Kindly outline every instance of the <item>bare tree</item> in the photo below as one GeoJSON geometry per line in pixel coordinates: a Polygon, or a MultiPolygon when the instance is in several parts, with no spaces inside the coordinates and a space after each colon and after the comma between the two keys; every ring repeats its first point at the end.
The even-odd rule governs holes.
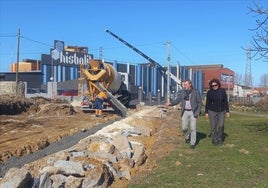
{"type": "Polygon", "coordinates": [[[237,72],[235,72],[234,83],[238,85],[241,85],[242,83],[242,74],[241,74],[237,72]]]}
{"type": "Polygon", "coordinates": [[[260,78],[260,82],[262,83],[259,85],[265,88],[268,88],[268,74],[266,73],[264,74],[262,74],[260,78]]]}
{"type": "Polygon", "coordinates": [[[250,51],[254,52],[252,57],[253,57],[257,56],[260,60],[261,58],[265,61],[268,61],[268,9],[263,9],[265,8],[258,6],[256,3],[254,8],[249,8],[251,13],[253,13],[256,18],[256,26],[253,30],[252,28],[251,30],[256,32],[251,41],[250,42],[251,44],[250,51]]]}

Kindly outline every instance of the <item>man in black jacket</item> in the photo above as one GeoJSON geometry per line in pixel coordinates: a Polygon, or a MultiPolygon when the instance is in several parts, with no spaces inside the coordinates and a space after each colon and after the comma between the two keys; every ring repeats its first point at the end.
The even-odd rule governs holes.
{"type": "Polygon", "coordinates": [[[220,145],[223,143],[224,137],[224,131],[225,113],[228,118],[230,117],[229,108],[228,98],[226,92],[222,87],[221,89],[221,84],[219,80],[217,79],[211,79],[209,83],[210,89],[207,93],[206,98],[205,115],[207,120],[209,117],[211,129],[211,136],[212,142],[215,146],[220,145]]]}
{"type": "Polygon", "coordinates": [[[191,144],[191,149],[195,149],[196,139],[197,134],[196,131],[196,122],[199,115],[201,111],[202,103],[202,99],[201,99],[199,91],[193,88],[192,83],[190,79],[186,79],[183,84],[184,89],[183,90],[183,91],[175,100],[168,103],[165,105],[172,106],[178,104],[181,102],[181,109],[182,127],[182,131],[185,138],[185,142],[191,144]],[[188,128],[188,127],[188,123],[190,126],[190,132],[188,128]]]}

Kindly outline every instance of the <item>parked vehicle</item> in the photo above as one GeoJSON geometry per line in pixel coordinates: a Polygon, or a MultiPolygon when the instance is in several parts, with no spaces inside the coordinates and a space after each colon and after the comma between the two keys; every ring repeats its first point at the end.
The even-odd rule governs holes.
{"type": "Polygon", "coordinates": [[[43,89],[37,88],[27,88],[27,93],[30,94],[43,93],[47,93],[47,91],[43,89]]]}
{"type": "Polygon", "coordinates": [[[78,90],[66,90],[62,92],[61,95],[62,96],[78,96],[78,90]]]}

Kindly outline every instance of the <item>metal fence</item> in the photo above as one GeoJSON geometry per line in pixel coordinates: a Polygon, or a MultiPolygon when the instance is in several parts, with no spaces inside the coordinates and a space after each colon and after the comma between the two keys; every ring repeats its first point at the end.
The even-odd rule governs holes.
{"type": "Polygon", "coordinates": [[[233,103],[237,103],[247,105],[253,105],[260,101],[261,97],[257,96],[250,97],[250,96],[248,97],[232,97],[228,100],[233,103]]]}

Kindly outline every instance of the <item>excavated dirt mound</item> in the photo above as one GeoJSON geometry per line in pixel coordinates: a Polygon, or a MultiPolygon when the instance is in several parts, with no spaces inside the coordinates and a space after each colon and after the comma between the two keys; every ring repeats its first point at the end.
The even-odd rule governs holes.
{"type": "Polygon", "coordinates": [[[13,115],[20,114],[24,112],[27,112],[28,110],[32,105],[32,103],[28,100],[21,99],[14,96],[8,95],[1,95],[0,98],[0,115],[13,115]]]}
{"type": "Polygon", "coordinates": [[[119,115],[112,113],[104,113],[104,118],[97,118],[91,113],[82,113],[79,108],[75,108],[65,101],[51,101],[43,98],[25,99],[21,99],[10,96],[2,96],[0,100],[0,113],[1,111],[0,120],[0,162],[4,162],[13,156],[18,157],[35,152],[46,147],[51,143],[59,141],[65,136],[70,136],[82,131],[88,130],[99,124],[120,119],[119,115]]]}
{"type": "MultiPolygon", "coordinates": [[[[122,118],[116,114],[109,112],[104,112],[104,116],[100,118],[95,117],[93,113],[82,113],[79,108],[73,108],[68,102],[52,101],[40,98],[25,100],[13,98],[7,98],[0,101],[1,108],[0,123],[0,158],[1,178],[5,172],[15,164],[19,167],[27,163],[37,160],[38,158],[30,156],[47,149],[55,152],[58,150],[49,148],[55,143],[61,143],[58,145],[63,145],[74,139],[82,139],[82,137],[76,138],[80,133],[88,132],[88,134],[93,134],[88,131],[108,122],[116,121],[122,118]],[[3,104],[12,104],[11,107],[3,107],[3,104]],[[3,114],[3,112],[13,112],[9,114],[3,114]],[[34,159],[29,162],[29,158],[34,159]],[[15,113],[12,110],[16,109],[15,113]]],[[[131,180],[122,179],[114,182],[111,187],[126,187],[130,183],[137,183],[141,177],[152,172],[157,166],[157,161],[167,155],[183,141],[179,127],[180,123],[179,114],[178,110],[174,108],[165,109],[163,106],[159,106],[160,110],[163,109],[165,118],[155,118],[150,117],[142,119],[133,120],[135,124],[145,124],[151,129],[153,134],[150,138],[144,137],[142,141],[146,148],[146,153],[148,157],[145,164],[131,170],[131,180]]],[[[137,106],[137,109],[132,109],[127,113],[133,113],[137,111],[142,110],[142,106],[137,106]]],[[[44,152],[37,157],[41,158],[47,154],[44,152]]]]}

